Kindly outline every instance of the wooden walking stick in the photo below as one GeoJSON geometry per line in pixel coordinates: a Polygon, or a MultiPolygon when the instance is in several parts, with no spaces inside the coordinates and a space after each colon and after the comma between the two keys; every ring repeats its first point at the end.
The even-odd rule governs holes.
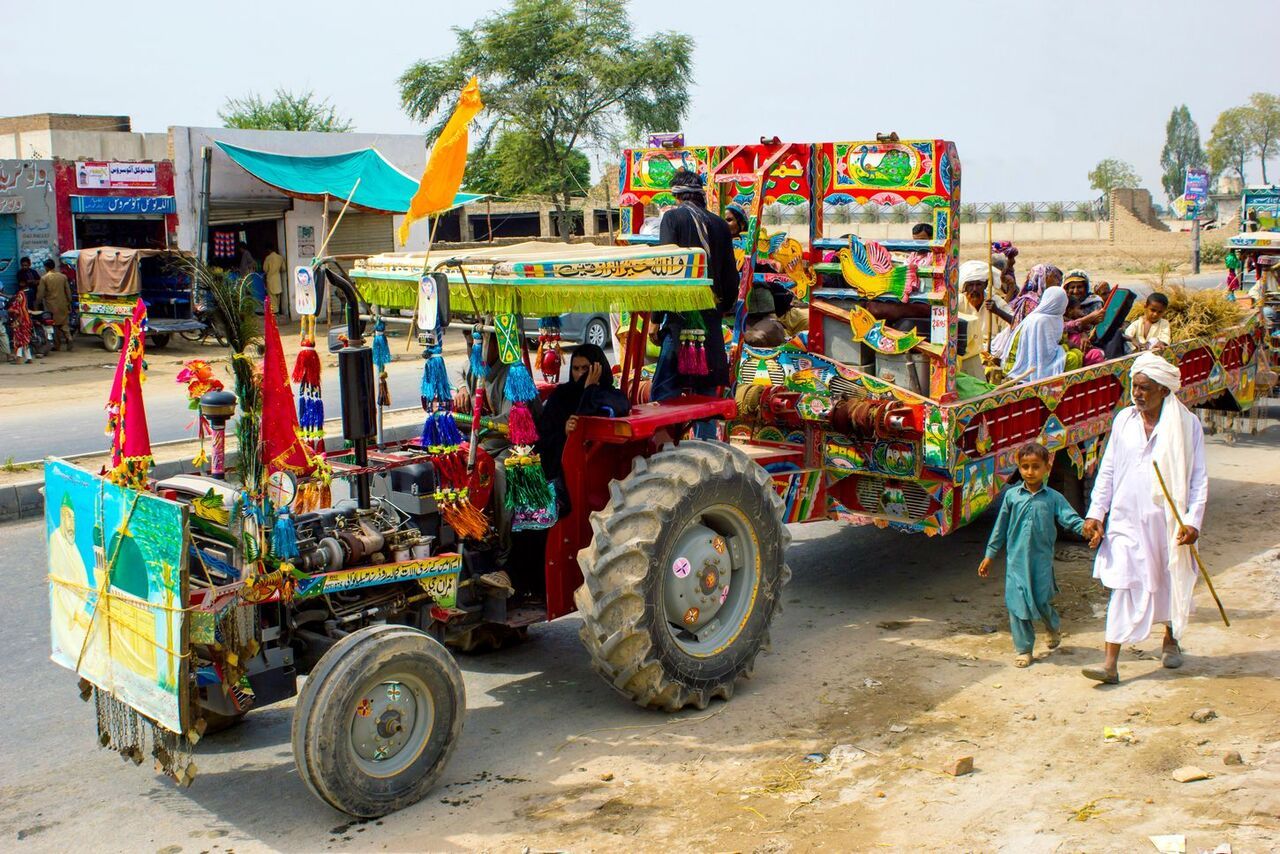
{"type": "MultiPolygon", "coordinates": [[[[994,268],[993,261],[994,253],[992,239],[992,220],[988,219],[987,240],[989,253],[988,260],[988,283],[986,299],[989,303],[994,301],[994,268]]],[[[994,312],[992,308],[987,308],[986,353],[990,356],[994,329],[994,312]]]]}
{"type": "MultiPolygon", "coordinates": [[[[1200,557],[1195,544],[1191,542],[1188,546],[1199,570],[1217,606],[1225,625],[1229,628],[1230,624],[1221,601],[1216,592],[1209,575],[1200,557]]],[[[1163,477],[1158,464],[1153,459],[1153,465],[1163,493],[1180,528],[1184,526],[1181,515],[1163,477]]]]}

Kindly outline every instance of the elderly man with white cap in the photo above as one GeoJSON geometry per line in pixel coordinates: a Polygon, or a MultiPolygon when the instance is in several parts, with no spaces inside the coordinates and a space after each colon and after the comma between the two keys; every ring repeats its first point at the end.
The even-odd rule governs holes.
{"type": "Polygon", "coordinates": [[[1111,592],[1105,631],[1105,660],[1101,668],[1084,668],[1084,676],[1108,684],[1119,683],[1118,660],[1121,645],[1146,640],[1156,623],[1165,623],[1162,653],[1162,666],[1175,669],[1183,664],[1179,642],[1192,609],[1192,591],[1198,576],[1188,547],[1197,541],[1208,495],[1202,424],[1174,395],[1181,385],[1178,368],[1155,353],[1145,352],[1136,359],[1130,369],[1132,404],[1116,417],[1098,472],[1083,534],[1105,533],[1093,573],[1111,592]],[[1184,521],[1180,527],[1161,487],[1156,466],[1184,521]]]}

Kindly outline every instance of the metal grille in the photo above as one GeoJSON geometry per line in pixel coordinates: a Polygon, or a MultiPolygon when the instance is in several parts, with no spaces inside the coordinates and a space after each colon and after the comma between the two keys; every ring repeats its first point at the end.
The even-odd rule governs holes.
{"type": "Polygon", "coordinates": [[[919,521],[927,516],[932,505],[931,497],[919,484],[909,481],[891,481],[887,479],[863,476],[857,476],[856,494],[859,505],[867,512],[910,521],[919,521]],[[900,489],[907,515],[896,512],[888,512],[885,508],[884,497],[887,489],[900,489]]]}

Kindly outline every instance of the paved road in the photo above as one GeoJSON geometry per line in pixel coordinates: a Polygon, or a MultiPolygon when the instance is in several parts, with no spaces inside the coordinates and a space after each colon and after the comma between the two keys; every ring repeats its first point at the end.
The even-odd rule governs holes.
{"type": "MultiPolygon", "coordinates": [[[[570,617],[532,629],[530,643],[503,652],[459,658],[466,680],[468,715],[461,743],[435,792],[418,805],[355,830],[351,821],[313,797],[296,775],[290,744],[292,701],[252,713],[243,725],[202,742],[197,757],[199,776],[190,790],[180,790],[145,766],[139,768],[96,746],[93,708],[78,699],[75,676],[48,661],[48,611],[42,522],[0,527],[5,544],[5,571],[0,574],[0,600],[6,603],[6,619],[0,622],[0,757],[0,847],[12,851],[61,851],[94,839],[96,850],[166,851],[237,850],[320,850],[329,846],[375,848],[412,832],[439,840],[468,828],[482,831],[489,821],[484,794],[507,785],[542,787],[583,759],[572,750],[560,752],[572,736],[600,729],[662,724],[668,716],[642,711],[616,695],[591,669],[577,637],[578,619],[570,617]]],[[[843,530],[826,522],[800,532],[789,559],[804,562],[787,591],[788,608],[775,624],[774,639],[779,648],[800,642],[817,614],[828,628],[846,624],[859,596],[839,580],[848,576],[849,549],[867,549],[867,562],[883,561],[906,540],[890,532],[843,530]]],[[[768,713],[768,694],[785,690],[786,669],[776,656],[762,657],[753,680],[741,683],[734,704],[761,704],[759,714],[768,713]]],[[[920,537],[916,542],[942,559],[932,542],[920,537]]],[[[975,549],[979,534],[960,535],[975,549]]]]}

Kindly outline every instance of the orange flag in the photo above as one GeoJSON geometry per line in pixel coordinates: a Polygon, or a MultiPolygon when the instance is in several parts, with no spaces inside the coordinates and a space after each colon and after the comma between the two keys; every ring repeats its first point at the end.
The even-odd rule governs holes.
{"type": "Polygon", "coordinates": [[[410,227],[415,221],[450,208],[461,185],[466,165],[468,149],[468,124],[484,106],[481,101],[477,78],[473,77],[462,91],[458,105],[433,147],[424,170],[419,186],[413,197],[398,234],[401,245],[407,243],[410,227]]]}

